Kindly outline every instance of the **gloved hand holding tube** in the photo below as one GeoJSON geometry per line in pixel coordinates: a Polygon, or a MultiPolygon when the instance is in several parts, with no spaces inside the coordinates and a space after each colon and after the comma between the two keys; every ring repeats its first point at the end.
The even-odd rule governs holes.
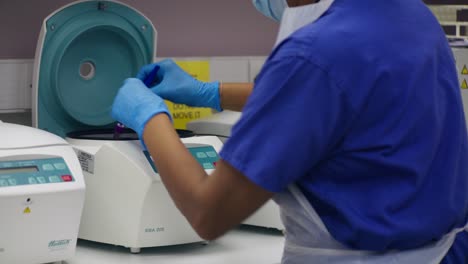
{"type": "MultiPolygon", "coordinates": [[[[156,80],[156,76],[159,69],[159,66],[157,66],[147,73],[145,77],[141,79],[145,85],[145,86],[150,87],[156,80]]],[[[118,139],[120,135],[123,131],[125,127],[124,125],[119,122],[118,121],[114,128],[114,133],[113,137],[114,139],[118,139]]]]}
{"type": "Polygon", "coordinates": [[[221,104],[220,106],[219,82],[203,82],[195,79],[182,69],[172,60],[168,59],[155,63],[144,66],[136,76],[141,80],[145,79],[150,72],[156,67],[161,67],[157,73],[158,83],[150,88],[154,93],[163,98],[178,104],[185,104],[194,107],[207,107],[222,111],[221,104]]]}
{"type": "Polygon", "coordinates": [[[113,102],[111,114],[113,118],[136,132],[143,143],[143,133],[146,123],[155,115],[162,113],[167,114],[172,121],[171,115],[163,99],[151,91],[141,80],[134,78],[125,79],[123,86],[119,90],[113,102]]]}

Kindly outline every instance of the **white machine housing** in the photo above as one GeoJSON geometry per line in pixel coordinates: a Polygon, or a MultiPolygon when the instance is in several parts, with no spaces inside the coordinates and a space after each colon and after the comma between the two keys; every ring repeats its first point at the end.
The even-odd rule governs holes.
{"type": "MultiPolygon", "coordinates": [[[[0,171],[4,170],[0,174],[0,208],[1,213],[0,238],[0,263],[9,264],[24,264],[54,262],[68,259],[74,257],[81,215],[84,202],[85,186],[80,165],[73,150],[65,140],[48,132],[24,126],[0,122],[0,171]],[[59,182],[45,182],[41,183],[30,179],[37,178],[35,174],[25,175],[22,169],[13,165],[21,163],[26,164],[52,158],[62,158],[68,171],[74,180],[59,182]],[[20,184],[15,179],[19,174],[32,177],[28,178],[32,182],[20,184]],[[18,173],[12,171],[19,169],[18,173]]],[[[55,169],[50,173],[60,173],[55,169]]]]}
{"type": "MultiPolygon", "coordinates": [[[[140,248],[182,244],[202,241],[173,203],[158,174],[154,170],[137,137],[113,139],[111,131],[110,137],[88,138],[71,136],[68,134],[85,130],[103,131],[110,128],[114,122],[109,113],[120,82],[111,84],[119,79],[124,80],[143,65],[152,61],[156,53],[157,32],[152,22],[136,9],[116,1],[95,1],[86,0],[75,2],[58,9],[44,20],[37,46],[34,69],[32,100],[33,104],[32,115],[33,126],[45,129],[63,137],[72,145],[81,164],[86,185],[86,198],[78,238],[92,241],[128,247],[134,253],[138,253],[140,248]],[[82,72],[82,66],[87,63],[92,65],[90,73],[82,72]],[[51,52],[47,47],[55,47],[62,50],[51,52]]],[[[216,137],[195,137],[182,139],[190,151],[201,146],[214,148],[203,155],[214,154],[206,159],[212,162],[223,143],[216,137]]],[[[209,174],[214,167],[212,163],[204,166],[209,174]]]]}
{"type": "Polygon", "coordinates": [[[455,59],[457,68],[463,103],[467,126],[468,129],[468,44],[464,45],[456,45],[452,46],[452,50],[454,54],[455,59]]]}
{"type": "MultiPolygon", "coordinates": [[[[87,240],[129,247],[132,253],[139,253],[141,248],[198,242],[204,241],[196,233],[185,218],[176,207],[163,184],[159,175],[154,170],[143,150],[139,140],[125,140],[121,141],[105,140],[89,140],[66,138],[73,145],[81,163],[87,188],[86,193],[86,198],[81,224],[79,237],[87,240]]],[[[213,147],[217,154],[222,146],[222,142],[216,137],[190,137],[181,139],[188,149],[204,146],[213,147]]],[[[207,174],[211,173],[213,169],[206,169],[207,174]]]]}
{"type": "MultiPolygon", "coordinates": [[[[198,135],[208,135],[217,136],[224,143],[231,134],[231,130],[234,124],[240,119],[241,113],[239,112],[225,110],[225,111],[218,113],[208,117],[192,121],[187,124],[187,128],[198,135]]],[[[243,224],[262,227],[284,230],[284,226],[282,223],[280,215],[279,206],[274,201],[270,200],[269,201],[243,222],[243,224]]]]}

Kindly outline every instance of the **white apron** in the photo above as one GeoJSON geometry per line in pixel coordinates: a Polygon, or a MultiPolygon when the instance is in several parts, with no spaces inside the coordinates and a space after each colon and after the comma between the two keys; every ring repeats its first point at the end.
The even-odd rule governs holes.
{"type": "Polygon", "coordinates": [[[438,241],[424,247],[411,250],[400,251],[376,252],[353,250],[346,247],[334,239],[327,230],[321,219],[297,186],[291,185],[286,192],[275,195],[273,199],[280,207],[282,221],[285,227],[285,246],[283,254],[282,263],[287,264],[321,263],[342,264],[411,264],[421,263],[428,264],[438,264],[444,257],[452,245],[457,234],[463,231],[468,231],[468,224],[463,228],[457,228],[445,235],[438,241]]]}

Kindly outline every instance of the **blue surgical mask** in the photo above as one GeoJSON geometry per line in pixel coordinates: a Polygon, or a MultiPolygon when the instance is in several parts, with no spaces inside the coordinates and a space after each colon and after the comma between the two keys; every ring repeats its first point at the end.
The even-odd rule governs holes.
{"type": "Polygon", "coordinates": [[[286,0],[252,0],[253,3],[257,10],[264,15],[278,22],[281,21],[282,16],[287,6],[288,6],[286,0]]]}

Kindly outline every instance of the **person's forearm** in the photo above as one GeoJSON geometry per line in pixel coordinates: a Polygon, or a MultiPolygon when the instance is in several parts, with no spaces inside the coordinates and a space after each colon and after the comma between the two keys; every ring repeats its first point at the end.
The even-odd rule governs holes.
{"type": "MultiPolygon", "coordinates": [[[[159,174],[165,186],[178,209],[183,214],[194,229],[201,237],[207,240],[212,240],[224,233],[231,228],[239,223],[246,215],[233,206],[242,208],[242,204],[238,205],[238,198],[230,192],[234,190],[226,190],[222,187],[233,186],[230,182],[225,182],[226,177],[209,177],[202,167],[189,152],[180,140],[169,119],[164,113],[153,117],[146,125],[144,135],[144,140],[153,158],[159,174]]],[[[238,193],[242,193],[250,188],[246,187],[236,191],[238,193]]],[[[217,169],[223,168],[221,160],[217,166],[217,169]]]]}
{"type": "Polygon", "coordinates": [[[216,164],[215,169],[209,177],[202,167],[189,152],[179,138],[166,114],[158,114],[147,122],[143,135],[144,141],[153,158],[159,174],[164,184],[175,204],[201,238],[208,240],[215,239],[237,225],[271,198],[273,194],[256,185],[232,166],[221,159],[216,164]]]}
{"type": "Polygon", "coordinates": [[[143,135],[145,143],[154,161],[162,180],[176,205],[188,219],[190,223],[192,219],[196,219],[200,206],[196,204],[199,200],[198,195],[198,191],[208,175],[192,156],[180,140],[167,115],[161,114],[153,117],[147,124],[143,135]]]}
{"type": "Polygon", "coordinates": [[[221,108],[226,110],[241,111],[253,89],[253,83],[221,83],[219,88],[221,103],[221,108]]]}

